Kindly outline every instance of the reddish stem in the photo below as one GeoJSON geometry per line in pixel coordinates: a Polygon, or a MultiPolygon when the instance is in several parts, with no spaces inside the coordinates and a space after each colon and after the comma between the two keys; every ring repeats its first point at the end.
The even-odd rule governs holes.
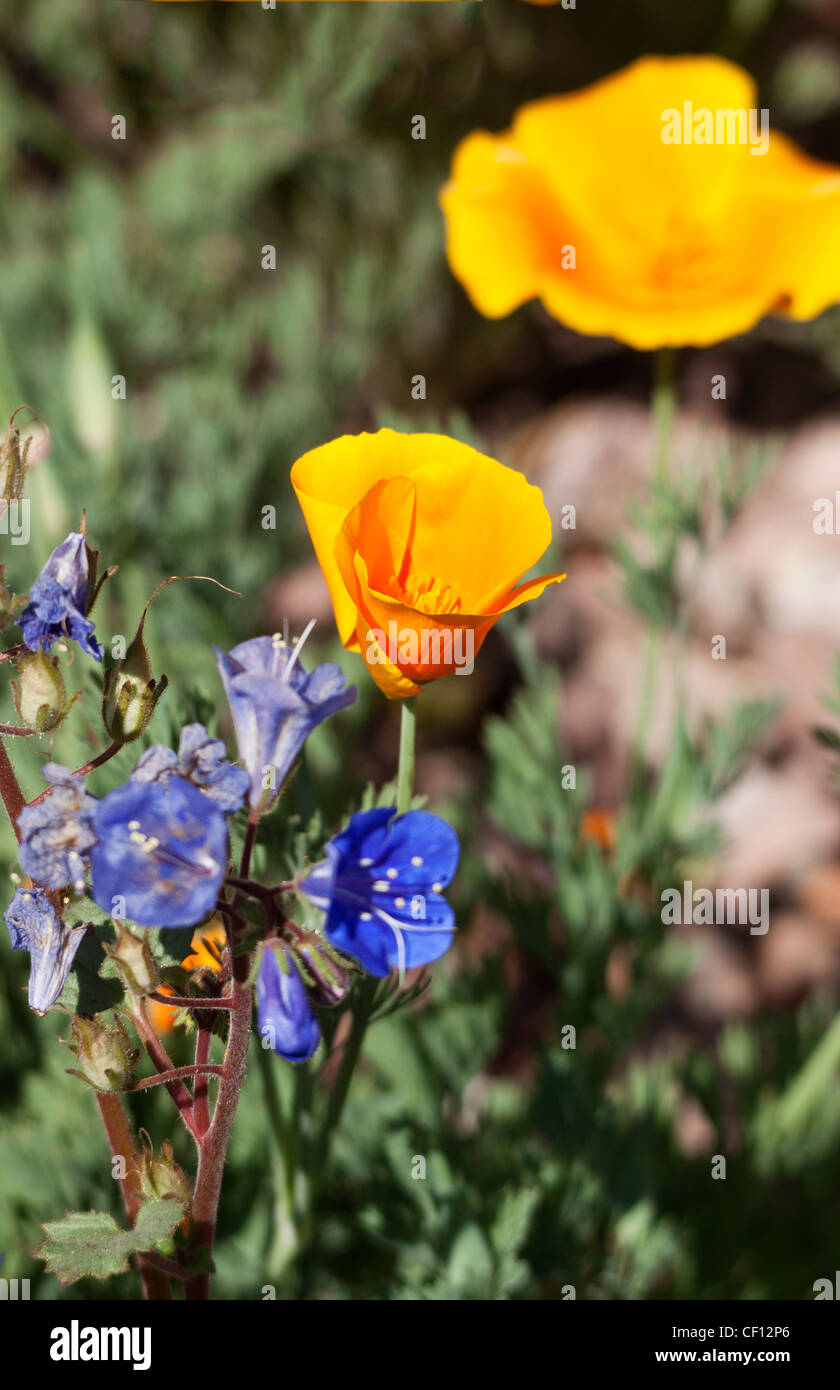
{"type": "MultiPolygon", "coordinates": [[[[133,1224],[144,1200],[137,1163],[136,1146],[124,1105],[119,1094],[97,1092],[97,1101],[112,1156],[122,1159],[125,1175],[119,1178],[124,1207],[129,1221],[133,1224]]],[[[165,1301],[172,1299],[168,1276],[158,1268],[153,1268],[144,1256],[136,1256],[144,1295],[147,1300],[165,1301]]]]}
{"type": "Polygon", "coordinates": [[[233,1008],[233,1000],[228,996],[218,998],[199,996],[164,995],[159,993],[153,993],[149,997],[158,1003],[175,1008],[188,1008],[202,1011],[211,1010],[229,1010],[233,1008]]]}
{"type": "Polygon", "coordinates": [[[26,804],[15,773],[4,744],[0,740],[0,795],[17,840],[21,838],[17,823],[20,815],[26,804]]]}
{"type": "MultiPolygon", "coordinates": [[[[194,1250],[204,1249],[211,1256],[226,1155],[241,1089],[246,1071],[252,1012],[252,990],[240,979],[234,979],[234,1000],[223,1075],[220,1083],[212,1122],[199,1149],[198,1169],[192,1203],[192,1235],[194,1250]]],[[[185,1283],[185,1298],[189,1300],[209,1299],[210,1293],[210,1274],[191,1276],[185,1283]]],[[[235,971],[247,978],[249,966],[249,957],[239,957],[235,963],[235,971]]]]}
{"type": "MultiPolygon", "coordinates": [[[[84,776],[105,763],[118,753],[125,744],[114,742],[100,755],[73,771],[73,776],[84,776]]],[[[33,806],[38,804],[51,795],[54,788],[51,784],[28,804],[33,806]]]]}
{"type": "MultiPolygon", "coordinates": [[[[136,1081],[124,1087],[124,1091],[137,1091],[161,1084],[169,1086],[170,1082],[187,1077],[196,1076],[224,1076],[224,1068],[219,1065],[195,1065],[191,1064],[169,1070],[164,1073],[136,1081]]],[[[197,1140],[201,1138],[198,1129],[197,1122],[192,1127],[197,1140]]]]}
{"type": "MultiPolygon", "coordinates": [[[[210,1127],[209,1094],[209,1084],[204,1070],[195,1077],[193,1108],[196,1128],[202,1141],[210,1127]]],[[[209,1062],[212,1038],[212,1029],[198,1029],[196,1041],[195,1062],[197,1067],[205,1068],[209,1062]]]]}
{"type": "MultiPolygon", "coordinates": [[[[135,1027],[158,1073],[164,1073],[176,1071],[167,1052],[150,1023],[146,1014],[144,999],[137,1002],[133,1012],[135,1027]]],[[[192,1097],[181,1078],[173,1078],[165,1081],[167,1089],[181,1116],[193,1136],[198,1139],[192,1111],[192,1097]]]]}

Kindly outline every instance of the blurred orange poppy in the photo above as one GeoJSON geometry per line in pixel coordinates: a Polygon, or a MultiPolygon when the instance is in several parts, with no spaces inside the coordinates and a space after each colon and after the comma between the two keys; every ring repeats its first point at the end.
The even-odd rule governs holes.
{"type": "Polygon", "coordinates": [[[719,57],[645,58],[581,91],[528,104],[517,111],[511,128],[498,136],[476,131],[455,150],[451,179],[441,192],[450,266],[481,313],[496,318],[537,297],[552,315],[581,333],[612,336],[639,349],[712,343],[747,330],[768,312],[807,320],[840,298],[840,169],[809,158],[785,137],[768,129],[766,110],[757,110],[755,85],[745,71],[719,57]]]}
{"type": "Polygon", "coordinates": [[[449,437],[430,434],[403,435],[385,428],[374,435],[345,436],[308,453],[295,463],[291,477],[331,596],[339,633],[346,649],[360,651],[375,681],[391,699],[416,695],[425,683],[458,670],[468,673],[486,634],[501,615],[566,577],[557,573],[519,583],[551,541],[551,524],[540,491],[517,472],[449,437]]]}
{"type": "Polygon", "coordinates": [[[614,813],[606,809],[600,808],[590,808],[585,810],[581,818],[580,829],[581,839],[585,842],[597,845],[603,852],[608,852],[615,848],[617,840],[616,821],[614,813]]]}
{"type": "MultiPolygon", "coordinates": [[[[220,955],[227,940],[224,925],[217,920],[195,932],[191,942],[191,952],[183,959],[182,964],[185,969],[190,970],[200,967],[208,968],[218,973],[221,967],[216,955],[211,948],[215,946],[220,955]]],[[[150,998],[147,1002],[148,1016],[155,1031],[160,1035],[170,1032],[176,1025],[176,1021],[179,1010],[161,1003],[150,998]]],[[[175,992],[164,984],[157,992],[164,994],[173,994],[175,992]]]]}

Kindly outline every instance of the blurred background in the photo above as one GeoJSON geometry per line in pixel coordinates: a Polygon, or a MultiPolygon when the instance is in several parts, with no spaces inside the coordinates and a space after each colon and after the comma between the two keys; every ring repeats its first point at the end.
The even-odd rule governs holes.
{"type": "MultiPolygon", "coordinates": [[[[50,549],[87,513],[89,539],[119,571],[96,608],[99,637],[131,636],[152,589],[169,574],[212,575],[241,597],[195,581],[167,588],[146,624],[154,668],[172,681],[149,736],[167,743],[188,716],[226,734],[212,648],[318,617],[309,654],[340,660],[361,691],[357,706],[313,737],[276,849],[320,806],[326,830],[394,771],[398,714],[335,639],[330,606],[287,478],[300,453],[339,434],[386,425],[450,432],[521,469],[543,488],[567,582],[493,630],[471,680],[448,679],[423,695],[417,789],[460,830],[465,858],[454,891],[461,929],[424,1002],[374,1026],[311,1226],[298,1232],[294,1258],[277,1236],[278,1194],[259,1075],[249,1073],[222,1202],[217,1297],[256,1298],[267,1282],[288,1298],[456,1299],[811,1298],[815,1279],[834,1276],[840,1239],[840,1031],[840,810],[836,782],[840,584],[836,537],[813,533],[814,501],[835,496],[840,452],[840,309],[809,325],[767,321],[743,338],[680,355],[672,568],[662,576],[646,560],[663,508],[652,495],[651,360],[612,341],[576,336],[531,304],[500,323],[482,320],[448,272],[437,195],[459,138],[475,128],[504,129],[522,101],[583,86],[645,53],[720,52],[750,69],[772,121],[817,157],[840,161],[840,8],[835,0],[709,0],[702,6],[607,0],[572,11],[505,0],[477,4],[153,5],[136,0],[7,0],[0,38],[0,414],[27,401],[52,429],[52,454],[31,471],[32,544],[2,547],[9,585],[25,593],[50,549]],[[698,884],[771,889],[772,928],[762,937],[738,927],[663,928],[659,891],[690,877],[698,884]],[[634,763],[646,621],[666,629],[640,778],[634,763]],[[411,1180],[412,1155],[426,1156],[427,1180],[411,1180]],[[727,661],[711,660],[711,639],[724,633],[727,661]],[[726,400],[712,400],[712,375],[726,375],[726,400]],[[714,1155],[727,1157],[726,1180],[711,1178],[714,1155]],[[426,139],[411,139],[413,116],[425,116],[426,139]],[[113,116],[125,116],[126,139],[112,139],[113,116]],[[262,269],[264,247],[276,247],[276,270],[262,269]],[[571,503],[576,529],[559,527],[571,503]]],[[[59,1013],[38,1021],[25,1008],[26,959],[0,939],[0,1241],[5,1275],[33,1278],[37,1297],[68,1296],[29,1259],[43,1221],[70,1207],[118,1205],[89,1095],[66,1074],[59,1013]]],[[[100,748],[95,673],[74,669],[85,713],[56,738],[55,755],[75,765],[100,748]]],[[[13,750],[27,794],[35,795],[47,746],[13,750]]],[[[167,1110],[156,1093],[138,1102],[137,1117],[159,1138],[167,1110]]],[[[124,779],[139,746],[97,773],[97,793],[124,779]]],[[[130,1278],[84,1287],[85,1297],[136,1296],[130,1278]]],[[[0,864],[12,868],[12,836],[2,835],[0,864]]],[[[5,688],[0,720],[15,721],[5,688]]]]}

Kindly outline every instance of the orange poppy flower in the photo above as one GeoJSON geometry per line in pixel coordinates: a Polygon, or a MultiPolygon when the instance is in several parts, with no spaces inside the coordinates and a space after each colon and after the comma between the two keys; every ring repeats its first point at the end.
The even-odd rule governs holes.
{"type": "Polygon", "coordinates": [[[345,436],[308,453],[296,462],[290,475],[330,592],[341,641],[347,649],[361,652],[375,681],[391,699],[416,695],[425,683],[453,672],[467,673],[488,631],[502,615],[566,576],[554,574],[519,583],[551,541],[551,525],[540,491],[517,472],[449,437],[430,434],[403,435],[385,428],[374,435],[345,436]]]}
{"type": "Polygon", "coordinates": [[[553,316],[582,333],[611,336],[640,349],[712,343],[747,330],[768,312],[807,320],[840,298],[840,169],[809,158],[784,136],[769,130],[766,110],[757,109],[755,85],[745,71],[718,57],[646,58],[582,91],[525,105],[516,113],[512,127],[497,137],[481,131],[468,135],[455,152],[451,180],[441,192],[450,266],[481,313],[496,318],[537,297],[553,316]]]}
{"type": "MultiPolygon", "coordinates": [[[[226,942],[226,932],[222,923],[218,921],[196,931],[191,942],[191,951],[182,962],[183,968],[190,970],[200,967],[208,968],[218,973],[220,966],[215,954],[204,944],[206,940],[221,951],[226,942]]],[[[149,998],[147,1002],[148,1016],[153,1027],[159,1036],[174,1030],[179,1010],[149,998]]],[[[174,991],[164,984],[157,992],[171,995],[174,991]]]]}

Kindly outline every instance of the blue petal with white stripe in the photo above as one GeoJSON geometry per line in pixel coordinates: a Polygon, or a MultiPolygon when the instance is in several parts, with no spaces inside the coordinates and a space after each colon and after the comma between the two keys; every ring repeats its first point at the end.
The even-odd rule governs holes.
{"type": "Polygon", "coordinates": [[[299,887],[326,914],[325,933],[333,945],[358,960],[369,974],[384,978],[393,967],[403,972],[435,961],[449,949],[454,931],[454,912],[441,893],[454,876],[459,856],[459,842],[453,829],[438,816],[419,810],[396,816],[393,806],[354,814],[347,827],[328,843],[324,862],[314,867],[299,887]]]}

